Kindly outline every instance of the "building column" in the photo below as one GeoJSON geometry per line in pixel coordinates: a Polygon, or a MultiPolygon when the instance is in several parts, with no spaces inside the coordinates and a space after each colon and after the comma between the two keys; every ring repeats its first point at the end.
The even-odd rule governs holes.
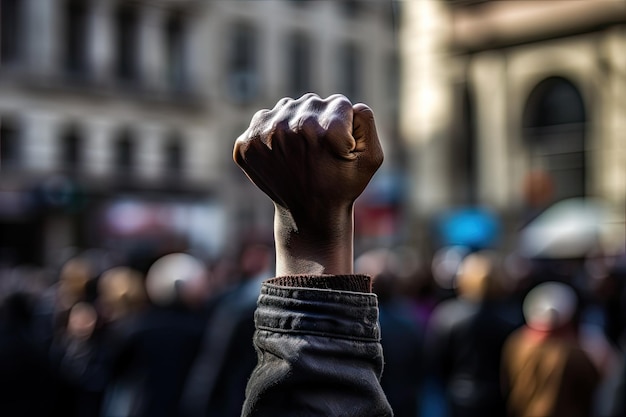
{"type": "Polygon", "coordinates": [[[148,5],[142,8],[139,19],[139,68],[141,83],[149,89],[157,90],[161,90],[165,88],[166,80],[166,58],[165,43],[166,39],[165,32],[165,14],[163,8],[148,5]]]}
{"type": "Polygon", "coordinates": [[[96,0],[90,10],[89,22],[88,26],[89,30],[88,38],[88,58],[91,71],[96,81],[107,82],[111,81],[114,62],[115,49],[114,42],[114,30],[112,2],[105,0],[96,0]]]}
{"type": "Polygon", "coordinates": [[[25,170],[35,173],[49,173],[57,168],[57,160],[58,148],[56,140],[57,130],[54,116],[41,112],[31,111],[26,115],[24,115],[20,123],[23,134],[23,146],[22,150],[25,170]]]}
{"type": "Polygon", "coordinates": [[[196,87],[207,85],[210,75],[207,63],[207,57],[214,57],[218,54],[210,54],[209,49],[223,46],[221,42],[214,42],[213,34],[206,23],[208,20],[207,16],[206,5],[200,5],[184,15],[184,47],[183,56],[185,61],[184,66],[186,80],[185,85],[188,91],[201,91],[196,87]]]}
{"type": "Polygon", "coordinates": [[[90,121],[85,130],[85,136],[86,144],[84,152],[85,166],[90,175],[94,175],[98,177],[109,175],[114,171],[112,166],[113,162],[112,148],[113,140],[113,135],[115,127],[111,121],[97,119],[90,121]]]}
{"type": "Polygon", "coordinates": [[[62,3],[58,0],[50,0],[46,1],[34,0],[28,0],[22,2],[23,10],[22,28],[23,40],[21,44],[24,62],[27,66],[29,72],[44,75],[50,76],[58,69],[60,62],[60,47],[59,43],[60,39],[59,32],[62,28],[62,23],[60,17],[60,11],[63,10],[62,3]]]}
{"type": "Polygon", "coordinates": [[[450,200],[449,157],[450,130],[452,113],[452,93],[449,81],[449,61],[446,55],[450,18],[446,5],[437,0],[424,0],[403,3],[403,22],[400,37],[401,54],[404,58],[401,70],[402,89],[400,100],[400,129],[412,159],[409,176],[413,212],[419,218],[428,217],[449,204],[450,200]]]}
{"type": "Polygon", "coordinates": [[[154,180],[158,179],[164,169],[163,140],[164,135],[161,128],[155,125],[148,125],[137,129],[135,137],[137,146],[136,159],[137,169],[136,173],[139,178],[150,180],[154,180]]]}
{"type": "Polygon", "coordinates": [[[607,33],[602,45],[598,50],[600,62],[604,62],[599,78],[602,92],[600,105],[603,110],[599,123],[601,132],[598,136],[601,140],[592,152],[593,162],[593,175],[595,185],[592,190],[608,202],[614,208],[614,218],[605,219],[612,233],[607,239],[608,246],[616,250],[626,250],[626,144],[624,140],[626,136],[626,102],[624,98],[626,94],[626,56],[623,52],[626,48],[626,33],[618,28],[607,33]]]}
{"type": "Polygon", "coordinates": [[[606,112],[602,121],[602,126],[606,126],[603,134],[604,142],[598,147],[603,150],[601,160],[596,161],[599,167],[598,174],[602,187],[601,194],[616,204],[625,207],[626,203],[626,144],[623,140],[626,136],[626,102],[624,98],[626,94],[626,57],[623,53],[626,47],[626,35],[621,31],[616,30],[610,33],[605,41],[605,54],[602,58],[606,60],[606,73],[602,74],[602,81],[606,82],[605,97],[602,107],[606,112]]]}

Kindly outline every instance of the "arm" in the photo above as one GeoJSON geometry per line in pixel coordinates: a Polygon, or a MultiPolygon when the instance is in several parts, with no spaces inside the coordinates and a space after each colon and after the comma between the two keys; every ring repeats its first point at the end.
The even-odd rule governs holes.
{"type": "Polygon", "coordinates": [[[308,94],[297,100],[283,99],[271,110],[261,110],[253,117],[250,127],[235,142],[234,159],[252,181],[273,200],[275,207],[275,232],[277,263],[277,275],[308,274],[351,274],[353,269],[353,204],[382,162],[383,155],[377,135],[372,111],[363,104],[352,105],[344,96],[334,95],[324,100],[313,94],[308,94]]]}
{"type": "Polygon", "coordinates": [[[278,277],[264,283],[255,316],[256,331],[254,342],[260,360],[249,381],[242,415],[246,417],[273,416],[391,416],[392,412],[379,384],[383,363],[376,296],[371,294],[369,277],[353,275],[353,204],[382,162],[383,157],[371,110],[363,104],[352,105],[344,96],[335,95],[324,100],[312,93],[297,100],[283,99],[271,110],[262,110],[254,116],[250,126],[235,144],[234,159],[252,181],[271,198],[275,206],[274,224],[278,277]]]}

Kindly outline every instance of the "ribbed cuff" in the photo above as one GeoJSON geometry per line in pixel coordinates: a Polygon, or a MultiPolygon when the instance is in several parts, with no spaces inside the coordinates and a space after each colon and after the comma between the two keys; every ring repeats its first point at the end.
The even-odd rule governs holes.
{"type": "Polygon", "coordinates": [[[380,340],[380,331],[378,323],[377,296],[372,293],[337,291],[327,289],[283,286],[279,286],[265,282],[262,287],[255,314],[255,325],[258,330],[267,331],[275,333],[298,333],[372,342],[380,340]]]}
{"type": "Polygon", "coordinates": [[[282,276],[270,279],[266,281],[269,284],[286,287],[310,288],[367,293],[372,293],[372,283],[371,277],[364,275],[294,275],[290,276],[282,276]]]}

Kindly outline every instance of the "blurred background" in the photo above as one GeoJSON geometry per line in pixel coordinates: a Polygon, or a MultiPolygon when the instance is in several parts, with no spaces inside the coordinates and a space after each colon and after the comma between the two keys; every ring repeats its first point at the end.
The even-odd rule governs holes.
{"type": "MultiPolygon", "coordinates": [[[[356,205],[356,255],[375,249],[393,250],[393,262],[378,257],[372,275],[391,268],[405,294],[420,300],[415,313],[421,329],[438,303],[455,295],[461,263],[471,253],[490,249],[498,253],[503,289],[524,289],[502,307],[519,326],[523,322],[519,300],[537,282],[555,279],[573,285],[596,309],[587,309],[588,321],[596,323],[616,348],[624,332],[626,212],[626,0],[405,0],[0,0],[0,289],[20,287],[12,281],[26,277],[37,297],[62,280],[64,264],[78,256],[91,263],[79,293],[68,305],[51,308],[68,313],[78,300],[93,302],[99,291],[84,284],[112,267],[126,265],[144,275],[158,257],[180,251],[197,257],[210,272],[212,289],[203,293],[206,299],[233,287],[244,276],[271,276],[270,260],[259,252],[246,258],[244,247],[253,243],[272,246],[273,205],[232,162],[232,146],[258,109],[272,107],[279,98],[314,92],[324,97],[338,92],[373,107],[386,161],[356,205]]],[[[423,415],[442,415],[442,401],[425,402],[423,415]]],[[[98,317],[105,315],[95,302],[98,317]]]]}
{"type": "Polygon", "coordinates": [[[598,197],[614,211],[610,248],[623,247],[626,197],[625,103],[624,2],[617,0],[579,1],[227,1],[171,0],[140,1],[86,0],[2,0],[0,72],[0,265],[51,264],[69,247],[132,250],[166,244],[190,249],[204,256],[217,256],[251,232],[271,235],[272,207],[231,162],[232,144],[257,109],[271,107],[278,98],[312,92],[325,96],[338,92],[373,107],[386,154],[386,162],[357,206],[358,238],[364,249],[375,244],[414,243],[421,247],[437,246],[431,225],[447,212],[475,209],[497,220],[499,227],[492,237],[507,245],[512,231],[553,202],[570,197],[598,197]]]}

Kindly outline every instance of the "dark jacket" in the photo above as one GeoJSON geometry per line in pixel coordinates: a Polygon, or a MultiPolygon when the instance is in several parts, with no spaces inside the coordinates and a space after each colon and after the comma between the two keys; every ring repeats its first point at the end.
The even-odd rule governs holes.
{"type": "Polygon", "coordinates": [[[131,325],[126,336],[120,340],[114,363],[117,380],[132,376],[132,382],[130,389],[133,403],[130,415],[152,417],[168,417],[177,416],[184,385],[190,369],[197,354],[204,328],[204,321],[202,316],[182,308],[160,308],[154,307],[138,317],[131,325]]]}
{"type": "Polygon", "coordinates": [[[367,277],[350,275],[328,279],[317,277],[290,277],[273,279],[263,284],[255,316],[256,331],[254,341],[259,361],[248,382],[242,417],[320,416],[329,417],[347,416],[354,417],[384,417],[394,415],[380,385],[380,379],[383,368],[383,354],[381,345],[376,295],[366,292],[361,284],[368,281],[367,277]]]}
{"type": "Polygon", "coordinates": [[[37,416],[44,417],[57,415],[57,410],[62,409],[57,398],[59,377],[54,370],[48,355],[48,347],[44,342],[45,338],[33,329],[32,308],[33,301],[30,297],[23,294],[11,294],[0,305],[0,416],[8,416],[21,417],[37,416]]]}
{"type": "Polygon", "coordinates": [[[476,303],[460,298],[445,301],[436,308],[429,324],[427,347],[428,362],[431,370],[443,383],[452,416],[457,417],[489,416],[500,417],[505,414],[505,404],[500,385],[501,372],[500,367],[502,348],[508,335],[518,326],[514,323],[506,320],[500,315],[497,306],[489,302],[476,303]]]}
{"type": "Polygon", "coordinates": [[[245,282],[216,300],[209,317],[201,347],[187,380],[183,395],[181,415],[185,417],[239,417],[245,396],[245,390],[248,379],[257,362],[257,358],[252,341],[255,329],[254,322],[254,314],[263,276],[245,282]]]}

